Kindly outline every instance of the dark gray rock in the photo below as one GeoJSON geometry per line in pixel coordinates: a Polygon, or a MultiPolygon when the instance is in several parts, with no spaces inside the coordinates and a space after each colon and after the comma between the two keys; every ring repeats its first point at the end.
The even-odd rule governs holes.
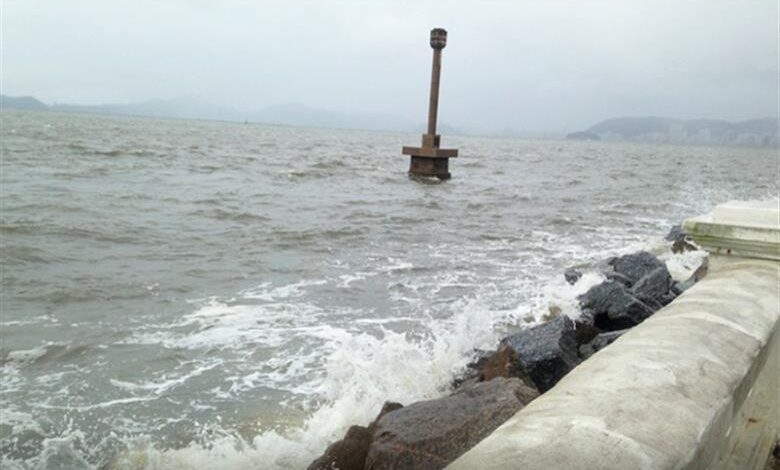
{"type": "Polygon", "coordinates": [[[354,425],[348,429],[343,439],[332,444],[325,450],[324,454],[315,460],[308,466],[306,470],[363,470],[376,426],[379,419],[388,413],[403,408],[400,404],[393,402],[386,402],[375,420],[367,427],[354,425]]]}
{"type": "Polygon", "coordinates": [[[582,309],[591,310],[595,315],[595,326],[602,330],[612,331],[635,326],[654,313],[654,309],[632,295],[622,284],[612,281],[606,281],[593,287],[579,298],[582,309]]]}
{"type": "Polygon", "coordinates": [[[663,295],[659,300],[660,303],[662,307],[667,305],[673,301],[678,295],[671,288],[670,291],[663,295]]]}
{"type": "Polygon", "coordinates": [[[589,342],[597,335],[602,332],[595,325],[595,314],[592,310],[584,309],[579,316],[574,320],[575,338],[578,346],[589,342]]]}
{"type": "Polygon", "coordinates": [[[537,392],[524,385],[518,378],[498,378],[466,387],[447,397],[415,403],[385,415],[377,421],[365,466],[366,470],[414,469],[441,469],[475,445],[537,396],[537,392]]]}
{"type": "Polygon", "coordinates": [[[564,276],[566,280],[570,285],[574,285],[582,276],[582,272],[574,268],[569,268],[564,272],[564,276]]]}
{"type": "Polygon", "coordinates": [[[573,322],[566,316],[561,316],[551,321],[521,331],[503,339],[502,344],[510,347],[516,353],[519,364],[542,393],[548,390],[580,362],[577,352],[577,346],[576,335],[573,322]]]}
{"type": "Polygon", "coordinates": [[[620,330],[602,333],[595,337],[590,343],[580,346],[579,351],[582,358],[587,359],[596,352],[606,347],[629,330],[630,329],[620,330]]]}
{"type": "Polygon", "coordinates": [[[662,297],[669,292],[672,284],[672,278],[665,265],[655,269],[637,281],[631,288],[631,292],[633,295],[646,303],[651,303],[647,300],[652,300],[656,302],[661,302],[662,297]]]}
{"type": "Polygon", "coordinates": [[[613,271],[606,271],[602,274],[609,280],[617,282],[627,287],[632,287],[632,281],[628,277],[623,274],[613,271]]]}
{"type": "Polygon", "coordinates": [[[671,228],[669,233],[665,236],[665,240],[670,241],[675,241],[684,239],[688,235],[683,229],[681,224],[676,224],[671,228]]]}
{"type": "Polygon", "coordinates": [[[665,266],[665,264],[653,255],[645,251],[642,251],[632,254],[621,256],[610,261],[614,271],[625,276],[630,280],[632,285],[654,270],[665,266]]]}

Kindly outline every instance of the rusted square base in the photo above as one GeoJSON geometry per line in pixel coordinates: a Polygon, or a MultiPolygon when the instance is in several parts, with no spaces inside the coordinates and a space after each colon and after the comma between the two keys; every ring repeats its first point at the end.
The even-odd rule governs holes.
{"type": "Polygon", "coordinates": [[[450,179],[451,176],[448,170],[448,158],[436,157],[411,156],[409,174],[415,176],[435,177],[442,180],[450,179]]]}

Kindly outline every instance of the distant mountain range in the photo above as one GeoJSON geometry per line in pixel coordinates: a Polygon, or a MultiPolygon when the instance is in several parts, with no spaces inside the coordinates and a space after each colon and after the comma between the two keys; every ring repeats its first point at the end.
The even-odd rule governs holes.
{"type": "Polygon", "coordinates": [[[5,108],[35,110],[47,110],[48,106],[35,98],[31,96],[15,97],[11,97],[3,95],[0,95],[0,108],[5,109],[5,108]]]}
{"type": "Polygon", "coordinates": [[[303,126],[398,131],[419,131],[423,126],[396,116],[378,113],[345,113],[308,107],[297,103],[275,105],[256,111],[244,112],[211,104],[206,101],[191,97],[184,97],[166,100],[154,99],[136,103],[89,105],[59,104],[48,105],[31,96],[15,97],[0,95],[0,109],[48,110],[57,112],[183,118],[217,120],[303,126]]]}
{"type": "MultiPolygon", "coordinates": [[[[309,107],[295,103],[275,105],[256,111],[244,112],[216,105],[194,97],[184,97],[166,100],[156,99],[136,103],[92,105],[56,104],[48,105],[31,96],[15,97],[0,95],[0,109],[46,110],[60,112],[203,119],[318,127],[413,132],[425,132],[425,126],[396,116],[378,113],[345,113],[309,107]]],[[[747,145],[773,147],[778,145],[778,118],[766,118],[735,122],[711,119],[684,120],[658,117],[621,117],[602,121],[582,131],[570,133],[565,137],[576,140],[607,140],[725,145],[747,145]]],[[[501,136],[559,138],[561,134],[528,134],[509,129],[503,129],[491,134],[501,136]]],[[[470,134],[485,135],[485,132],[470,132],[466,129],[440,124],[441,134],[470,134]]]]}
{"type": "Polygon", "coordinates": [[[567,137],[573,139],[592,139],[650,142],[662,142],[721,145],[747,145],[773,147],[778,145],[778,118],[765,118],[734,122],[722,120],[706,119],[685,120],[657,117],[622,117],[602,121],[581,132],[571,133],[567,137]]]}

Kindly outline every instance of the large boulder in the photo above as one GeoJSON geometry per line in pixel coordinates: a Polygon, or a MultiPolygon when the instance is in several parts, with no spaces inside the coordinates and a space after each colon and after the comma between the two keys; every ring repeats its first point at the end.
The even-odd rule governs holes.
{"type": "Polygon", "coordinates": [[[542,393],[553,387],[562,377],[579,364],[580,360],[577,354],[577,345],[575,328],[571,319],[564,315],[553,320],[521,331],[503,339],[501,344],[511,348],[515,353],[519,364],[542,393]]]}
{"type": "Polygon", "coordinates": [[[592,311],[595,316],[595,326],[602,330],[612,331],[635,326],[654,313],[654,309],[632,295],[623,284],[613,281],[606,281],[591,288],[579,298],[582,309],[592,311]]]}
{"type": "Polygon", "coordinates": [[[479,442],[537,396],[537,392],[523,384],[519,379],[498,377],[492,380],[463,387],[448,397],[415,403],[387,414],[378,419],[364,469],[369,470],[412,469],[442,469],[479,442]]]}
{"type": "Polygon", "coordinates": [[[665,267],[665,264],[653,255],[645,251],[641,251],[633,254],[626,255],[612,259],[609,263],[613,268],[614,271],[628,278],[632,285],[656,269],[665,267]]]}
{"type": "Polygon", "coordinates": [[[363,470],[376,426],[379,419],[388,413],[403,408],[400,404],[393,402],[386,402],[375,420],[367,427],[355,425],[350,427],[345,434],[344,438],[332,444],[325,450],[324,454],[315,460],[308,466],[306,470],[363,470]]]}

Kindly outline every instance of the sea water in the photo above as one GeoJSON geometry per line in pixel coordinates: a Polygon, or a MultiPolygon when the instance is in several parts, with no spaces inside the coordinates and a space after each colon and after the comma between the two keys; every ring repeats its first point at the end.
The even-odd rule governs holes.
{"type": "Polygon", "coordinates": [[[727,200],[777,197],[777,158],[774,150],[443,136],[447,147],[459,147],[461,156],[450,163],[453,180],[442,183],[409,180],[400,147],[418,141],[417,135],[215,122],[4,111],[2,115],[0,358],[0,467],[12,469],[85,468],[138,469],[302,469],[351,424],[367,424],[387,399],[405,403],[440,396],[478,350],[492,348],[503,334],[535,323],[555,312],[577,316],[576,296],[601,279],[593,267],[604,258],[641,249],[654,250],[681,279],[702,260],[699,251],[672,257],[662,239],[671,226],[727,200]],[[589,273],[573,287],[565,283],[561,272],[574,265],[589,273]]]}

